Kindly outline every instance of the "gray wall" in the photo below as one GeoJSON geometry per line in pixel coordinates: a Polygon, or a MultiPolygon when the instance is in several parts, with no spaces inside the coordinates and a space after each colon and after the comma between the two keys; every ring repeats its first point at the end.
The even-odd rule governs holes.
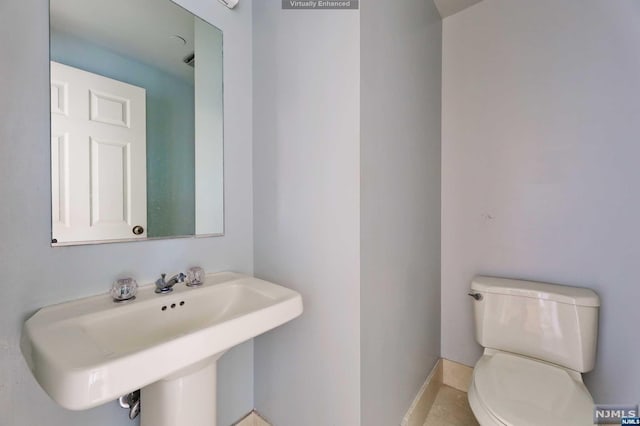
{"type": "MultiPolygon", "coordinates": [[[[251,120],[251,2],[244,2],[231,13],[218,2],[198,0],[180,0],[182,4],[219,26],[225,33],[225,102],[227,110],[243,112],[225,114],[225,184],[226,236],[218,238],[187,239],[76,247],[50,248],[50,162],[49,151],[48,2],[44,0],[8,0],[0,2],[0,125],[0,222],[2,229],[0,244],[0,269],[4,281],[0,301],[0,426],[54,425],[77,426],[129,425],[126,413],[114,402],[89,411],[77,412],[66,411],[49,399],[32,377],[19,351],[19,338],[23,321],[41,306],[104,292],[119,273],[132,273],[143,283],[151,282],[161,271],[177,271],[191,264],[201,264],[207,271],[232,270],[251,273],[253,264],[251,148],[252,135],[251,120]]],[[[247,343],[230,352],[221,359],[219,366],[219,425],[228,425],[253,407],[252,391],[253,383],[252,343],[247,343]]]]}
{"type": "Polygon", "coordinates": [[[471,303],[466,294],[474,273],[526,278],[595,288],[602,298],[598,359],[595,370],[586,379],[597,403],[636,403],[640,398],[640,365],[638,358],[637,326],[640,322],[638,272],[640,253],[640,204],[638,196],[640,145],[640,61],[637,53],[640,42],[640,2],[633,0],[602,1],[598,0],[542,0],[534,1],[486,0],[444,21],[443,114],[442,344],[444,357],[472,365],[481,353],[472,333],[471,303]]]}
{"type": "Polygon", "coordinates": [[[283,11],[279,0],[254,1],[254,241],[255,275],[300,291],[306,308],[301,317],[256,339],[255,344],[255,403],[257,409],[277,426],[294,426],[359,425],[360,375],[360,336],[359,190],[360,32],[358,11],[283,11]]]}
{"type": "Polygon", "coordinates": [[[368,426],[398,425],[440,355],[440,185],[441,69],[442,21],[432,1],[403,0],[399,2],[377,1],[361,2],[361,314],[361,352],[362,424],[368,426]]]}

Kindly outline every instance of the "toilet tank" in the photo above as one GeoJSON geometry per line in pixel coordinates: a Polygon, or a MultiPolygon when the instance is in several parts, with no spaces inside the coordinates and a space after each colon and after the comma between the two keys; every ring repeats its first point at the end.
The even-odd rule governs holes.
{"type": "Polygon", "coordinates": [[[473,279],[471,286],[472,293],[478,293],[482,295],[473,301],[474,308],[476,340],[484,347],[523,355],[552,363],[580,372],[587,372],[593,369],[595,363],[598,323],[599,297],[593,290],[582,288],[528,281],[478,276],[473,279]]]}

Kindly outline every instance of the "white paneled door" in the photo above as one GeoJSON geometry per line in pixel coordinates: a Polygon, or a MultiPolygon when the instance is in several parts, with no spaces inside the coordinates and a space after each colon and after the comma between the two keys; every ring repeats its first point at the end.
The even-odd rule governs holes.
{"type": "Polygon", "coordinates": [[[146,94],[145,89],[51,61],[51,90],[52,214],[54,243],[140,238],[145,238],[147,233],[146,190],[146,94]]]}

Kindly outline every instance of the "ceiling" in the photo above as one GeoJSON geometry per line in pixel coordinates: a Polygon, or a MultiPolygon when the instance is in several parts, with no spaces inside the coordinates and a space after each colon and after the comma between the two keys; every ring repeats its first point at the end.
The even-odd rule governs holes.
{"type": "Polygon", "coordinates": [[[471,6],[483,0],[433,0],[440,14],[443,19],[458,12],[471,6]]]}
{"type": "Polygon", "coordinates": [[[92,43],[120,54],[158,68],[184,79],[193,82],[193,68],[183,62],[184,57],[194,52],[194,19],[198,19],[188,11],[168,0],[51,0],[51,30],[69,34],[86,40],[92,43]],[[176,35],[182,37],[187,43],[182,42],[176,35]]]}

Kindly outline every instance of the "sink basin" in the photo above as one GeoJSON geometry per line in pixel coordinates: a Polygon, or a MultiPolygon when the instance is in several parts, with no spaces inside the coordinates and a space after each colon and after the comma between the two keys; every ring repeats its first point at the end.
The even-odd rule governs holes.
{"type": "MultiPolygon", "coordinates": [[[[169,381],[192,374],[207,363],[214,365],[213,379],[215,387],[215,360],[228,349],[291,320],[302,313],[303,308],[300,294],[285,287],[244,275],[226,272],[207,275],[205,283],[199,288],[189,288],[182,284],[175,285],[173,292],[166,295],[154,294],[154,285],[141,287],[135,300],[115,304],[107,294],[43,308],[25,322],[21,344],[23,354],[35,378],[52,399],[65,408],[79,410],[91,408],[138,389],[142,389],[143,406],[147,406],[144,387],[160,381],[169,381]]],[[[143,407],[143,425],[146,411],[143,407]]]]}

